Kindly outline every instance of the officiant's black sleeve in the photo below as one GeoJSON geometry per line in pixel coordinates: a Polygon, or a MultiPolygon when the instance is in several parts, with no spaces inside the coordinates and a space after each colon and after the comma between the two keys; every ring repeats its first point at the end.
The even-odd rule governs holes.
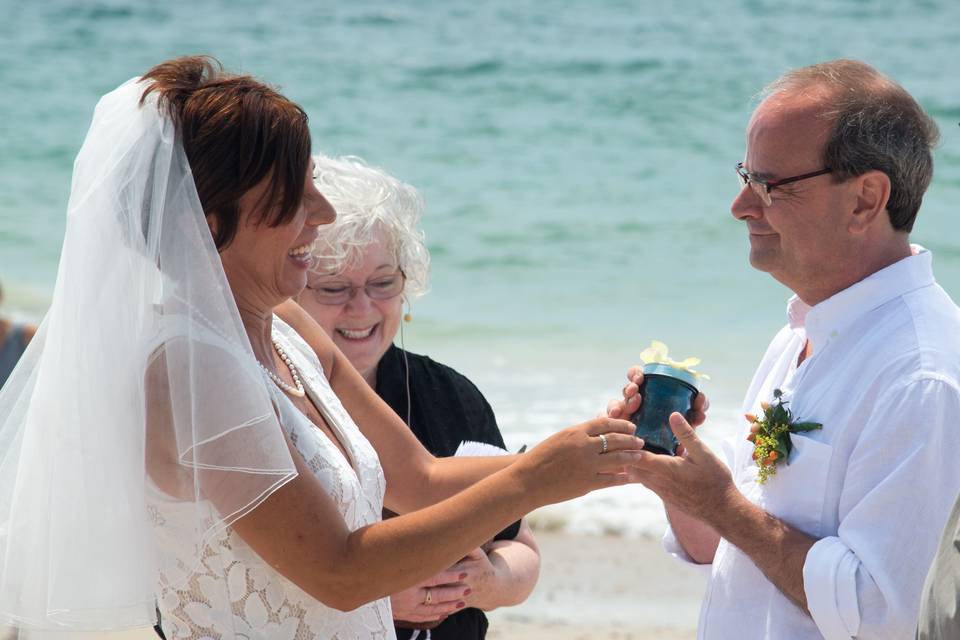
{"type": "MultiPolygon", "coordinates": [[[[477,387],[462,374],[425,356],[406,352],[407,364],[404,363],[404,351],[392,345],[378,364],[376,392],[408,425],[425,448],[437,457],[448,457],[454,454],[462,441],[476,441],[506,448],[491,407],[477,387]],[[409,405],[407,395],[406,366],[409,366],[409,405]]],[[[518,521],[495,536],[496,540],[514,539],[518,535],[520,525],[518,521]]]]}

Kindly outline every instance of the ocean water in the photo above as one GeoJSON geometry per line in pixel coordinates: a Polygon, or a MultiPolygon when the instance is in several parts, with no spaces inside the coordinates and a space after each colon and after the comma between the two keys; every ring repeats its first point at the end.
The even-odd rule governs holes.
{"type": "MultiPolygon", "coordinates": [[[[714,443],[736,426],[735,409],[766,343],[783,321],[787,290],[747,264],[747,236],[727,208],[738,188],[733,168],[744,152],[743,131],[759,89],[788,68],[842,56],[864,59],[901,82],[934,116],[943,130],[934,177],[913,237],[934,251],[938,279],[954,297],[960,296],[960,236],[953,230],[960,193],[960,44],[960,3],[832,0],[656,3],[651,1],[324,2],[173,1],[158,3],[123,1],[22,3],[0,0],[0,243],[0,274],[6,293],[5,312],[32,319],[42,316],[53,286],[73,162],[99,95],[166,58],[189,53],[213,53],[231,70],[246,71],[277,85],[308,111],[317,151],[358,155],[421,188],[429,206],[423,223],[433,258],[432,291],[413,305],[414,321],[405,327],[405,345],[463,370],[488,395],[512,448],[597,414],[622,384],[625,370],[652,339],[665,340],[679,356],[701,356],[714,408],[704,434],[714,443]]],[[[655,532],[663,522],[656,498],[633,486],[545,510],[537,516],[551,526],[634,535],[655,532]]]]}

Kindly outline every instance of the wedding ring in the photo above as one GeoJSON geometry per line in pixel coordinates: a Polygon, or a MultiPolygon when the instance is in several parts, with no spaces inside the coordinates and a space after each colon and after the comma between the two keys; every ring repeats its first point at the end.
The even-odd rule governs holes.
{"type": "Polygon", "coordinates": [[[601,444],[601,448],[600,455],[604,454],[608,452],[608,440],[606,434],[600,434],[599,437],[601,444]]]}
{"type": "Polygon", "coordinates": [[[433,600],[432,596],[432,592],[430,588],[426,586],[425,591],[425,597],[423,603],[425,605],[431,605],[433,600]]]}

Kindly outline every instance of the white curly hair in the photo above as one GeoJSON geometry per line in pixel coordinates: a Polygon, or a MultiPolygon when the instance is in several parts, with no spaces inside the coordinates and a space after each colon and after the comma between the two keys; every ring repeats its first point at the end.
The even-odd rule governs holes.
{"type": "Polygon", "coordinates": [[[319,227],[320,235],[314,249],[314,272],[327,274],[338,273],[362,263],[365,250],[380,238],[384,240],[406,277],[405,293],[412,298],[427,293],[430,259],[423,233],[418,226],[425,207],[424,199],[416,188],[353,156],[331,157],[315,154],[313,179],[317,188],[336,210],[337,216],[335,223],[319,227]]]}

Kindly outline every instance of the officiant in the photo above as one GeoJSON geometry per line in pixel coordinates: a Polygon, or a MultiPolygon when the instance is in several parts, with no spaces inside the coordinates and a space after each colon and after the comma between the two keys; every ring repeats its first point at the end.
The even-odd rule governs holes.
{"type": "MultiPolygon", "coordinates": [[[[338,212],[336,222],[323,228],[314,249],[315,264],[297,301],[322,326],[371,387],[408,425],[427,450],[440,458],[454,455],[462,441],[478,442],[504,449],[504,442],[489,402],[471,381],[452,368],[392,344],[412,315],[403,313],[404,304],[426,292],[430,259],[419,224],[425,201],[414,187],[356,158],[314,157],[314,183],[338,212]]],[[[485,638],[488,623],[483,611],[518,604],[530,596],[539,575],[540,553],[528,524],[519,521],[454,565],[425,582],[390,597],[398,639],[469,640],[485,638]],[[462,572],[470,576],[461,581],[462,572]]]]}

